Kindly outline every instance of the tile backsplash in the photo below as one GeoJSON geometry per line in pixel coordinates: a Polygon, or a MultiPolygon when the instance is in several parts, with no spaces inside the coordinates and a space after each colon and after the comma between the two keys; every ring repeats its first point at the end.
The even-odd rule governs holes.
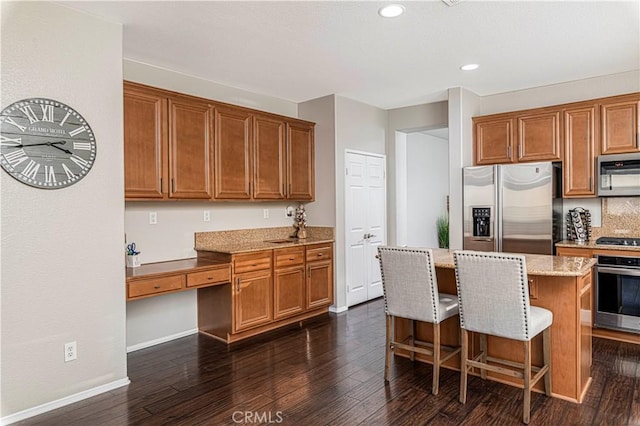
{"type": "Polygon", "coordinates": [[[609,197],[601,199],[602,205],[602,226],[599,228],[593,228],[593,237],[597,238],[601,236],[618,237],[631,237],[640,238],[640,197],[609,197]]]}

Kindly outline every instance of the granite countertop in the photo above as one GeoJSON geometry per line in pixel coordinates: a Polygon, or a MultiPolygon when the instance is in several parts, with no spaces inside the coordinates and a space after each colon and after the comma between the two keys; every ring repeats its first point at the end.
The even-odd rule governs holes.
{"type": "Polygon", "coordinates": [[[574,241],[564,240],[556,243],[556,247],[579,248],[591,249],[606,250],[620,250],[629,251],[640,252],[640,246],[609,245],[600,244],[596,244],[595,240],[591,240],[584,243],[578,243],[574,241]]]}
{"type": "Polygon", "coordinates": [[[280,227],[278,228],[265,228],[212,232],[196,233],[194,249],[198,251],[204,251],[231,254],[247,253],[252,252],[322,243],[334,243],[334,227],[307,227],[307,238],[303,239],[290,238],[289,236],[294,229],[290,227],[280,227]]]}
{"type": "MultiPolygon", "coordinates": [[[[582,276],[589,272],[596,262],[594,258],[571,257],[543,255],[524,254],[527,268],[527,274],[532,275],[561,276],[582,276]]],[[[454,269],[453,251],[444,249],[433,249],[434,258],[436,267],[454,269]]]]}

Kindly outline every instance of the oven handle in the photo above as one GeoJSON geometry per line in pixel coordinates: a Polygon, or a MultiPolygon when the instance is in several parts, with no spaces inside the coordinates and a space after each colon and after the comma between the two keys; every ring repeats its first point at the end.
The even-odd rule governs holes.
{"type": "Polygon", "coordinates": [[[635,276],[639,276],[640,278],[640,270],[632,270],[621,268],[614,268],[597,266],[596,268],[597,272],[600,272],[613,274],[620,275],[635,276]]]}

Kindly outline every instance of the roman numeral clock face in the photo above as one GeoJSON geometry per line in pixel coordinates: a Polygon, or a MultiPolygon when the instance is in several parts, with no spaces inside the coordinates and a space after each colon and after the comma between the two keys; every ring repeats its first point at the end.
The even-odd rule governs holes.
{"type": "Polygon", "coordinates": [[[31,98],[16,102],[3,109],[0,115],[0,164],[4,170],[20,182],[34,187],[48,189],[57,189],[69,186],[79,181],[92,169],[96,156],[96,146],[94,134],[86,120],[74,109],[60,102],[42,98],[31,98]]]}

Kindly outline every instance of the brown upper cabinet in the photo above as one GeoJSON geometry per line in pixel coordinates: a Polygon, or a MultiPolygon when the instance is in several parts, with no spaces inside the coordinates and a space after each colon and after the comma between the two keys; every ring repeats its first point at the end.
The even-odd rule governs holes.
{"type": "Polygon", "coordinates": [[[514,135],[514,118],[501,116],[495,117],[490,117],[485,117],[473,118],[474,125],[475,149],[475,164],[479,165],[509,163],[513,161],[512,150],[514,135]]]}
{"type": "Polygon", "coordinates": [[[591,104],[573,106],[563,109],[564,135],[563,186],[564,197],[592,197],[596,195],[595,188],[595,171],[597,118],[595,105],[591,104]]]}
{"type": "Polygon", "coordinates": [[[256,113],[237,107],[216,107],[216,116],[215,127],[216,189],[214,198],[218,200],[314,200],[314,124],[309,122],[260,113],[256,113]]]}
{"type": "Polygon", "coordinates": [[[215,131],[215,189],[214,198],[230,200],[251,200],[251,142],[252,137],[251,116],[250,112],[240,108],[217,106],[215,110],[215,121],[214,125],[215,131]]]}
{"type": "Polygon", "coordinates": [[[125,198],[130,200],[143,199],[210,199],[212,195],[211,186],[211,156],[210,107],[206,102],[186,97],[171,96],[163,92],[125,81],[124,95],[125,198]]]}
{"type": "Polygon", "coordinates": [[[522,162],[547,161],[559,161],[561,157],[560,132],[560,111],[539,110],[532,110],[522,114],[514,113],[499,114],[474,118],[475,156],[476,165],[522,162]]]}
{"type": "Polygon", "coordinates": [[[528,110],[473,117],[475,165],[544,161],[563,161],[563,191],[565,197],[596,197],[595,180],[596,176],[595,163],[598,155],[603,154],[640,152],[640,93],[623,95],[528,110]]]}
{"type": "Polygon", "coordinates": [[[518,162],[553,161],[558,161],[562,159],[561,153],[560,134],[560,118],[561,114],[559,110],[553,110],[551,111],[539,111],[528,114],[520,115],[516,115],[518,136],[517,140],[516,157],[518,162]]]}
{"type": "Polygon", "coordinates": [[[141,89],[125,82],[124,89],[124,147],[125,197],[129,199],[160,199],[167,198],[166,185],[168,173],[168,124],[167,120],[168,100],[163,93],[147,89],[141,89]]]}
{"type": "Polygon", "coordinates": [[[604,101],[600,104],[601,124],[601,154],[608,154],[640,152],[640,94],[628,95],[630,96],[612,98],[604,101]]]}
{"type": "Polygon", "coordinates": [[[315,177],[314,160],[314,124],[307,122],[290,120],[287,124],[287,182],[288,184],[287,199],[300,200],[314,200],[315,177]]]}
{"type": "Polygon", "coordinates": [[[267,200],[285,200],[314,201],[314,123],[207,100],[124,81],[125,184],[125,199],[133,200],[196,199],[240,201],[267,200]]]}

